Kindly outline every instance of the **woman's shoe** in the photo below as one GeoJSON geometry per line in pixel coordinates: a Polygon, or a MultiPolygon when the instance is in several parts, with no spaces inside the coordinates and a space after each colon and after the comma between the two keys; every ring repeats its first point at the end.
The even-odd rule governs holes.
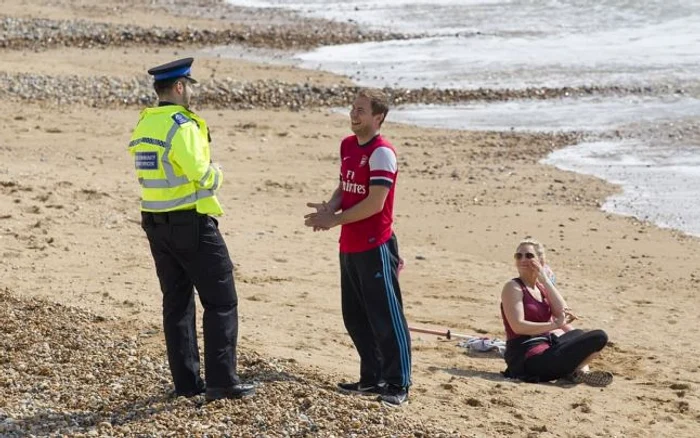
{"type": "Polygon", "coordinates": [[[611,384],[613,380],[613,374],[607,371],[602,371],[598,370],[585,372],[578,370],[570,375],[569,379],[574,383],[578,384],[583,383],[595,387],[603,387],[607,386],[611,384]]]}

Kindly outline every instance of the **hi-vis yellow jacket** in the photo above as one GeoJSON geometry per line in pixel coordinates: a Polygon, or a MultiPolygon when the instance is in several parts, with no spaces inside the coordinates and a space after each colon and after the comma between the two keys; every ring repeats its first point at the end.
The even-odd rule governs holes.
{"type": "Polygon", "coordinates": [[[221,215],[223,211],[215,195],[215,191],[220,187],[223,181],[223,175],[220,169],[211,163],[210,154],[208,128],[203,119],[179,105],[167,105],[142,110],[138,124],[132,135],[129,147],[130,154],[134,157],[137,176],[141,186],[141,210],[149,212],[165,212],[179,210],[196,209],[200,214],[221,215]]]}

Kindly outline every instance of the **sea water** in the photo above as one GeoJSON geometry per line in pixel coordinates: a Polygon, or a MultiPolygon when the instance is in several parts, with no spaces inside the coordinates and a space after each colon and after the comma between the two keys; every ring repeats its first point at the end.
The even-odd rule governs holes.
{"type": "Polygon", "coordinates": [[[667,91],[647,96],[615,96],[477,103],[444,106],[422,105],[392,109],[389,119],[418,125],[470,130],[575,131],[589,133],[588,141],[553,153],[542,162],[564,169],[594,175],[620,185],[623,191],[604,202],[604,210],[635,216],[700,236],[700,150],[700,0],[394,0],[372,1],[346,0],[228,0],[237,5],[291,10],[307,16],[356,23],[371,29],[404,32],[417,36],[407,40],[330,46],[293,55],[296,63],[306,68],[320,69],[349,76],[361,85],[407,87],[519,89],[529,87],[603,86],[648,87],[667,91]],[[624,140],[611,140],[609,133],[624,131],[624,140]]]}

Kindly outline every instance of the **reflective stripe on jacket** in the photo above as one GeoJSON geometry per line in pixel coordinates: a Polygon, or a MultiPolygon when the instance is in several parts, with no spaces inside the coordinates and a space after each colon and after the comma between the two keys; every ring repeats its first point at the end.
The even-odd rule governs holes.
{"type": "Polygon", "coordinates": [[[223,211],[215,195],[215,191],[220,187],[223,181],[223,174],[217,166],[211,163],[208,132],[206,121],[178,104],[144,109],[132,135],[128,150],[133,158],[138,179],[141,185],[141,211],[162,212],[191,209],[196,209],[200,214],[221,215],[223,211]]]}

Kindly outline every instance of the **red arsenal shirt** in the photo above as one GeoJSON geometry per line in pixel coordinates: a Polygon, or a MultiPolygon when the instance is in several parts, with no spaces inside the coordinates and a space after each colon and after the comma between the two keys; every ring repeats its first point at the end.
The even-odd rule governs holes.
{"type": "Polygon", "coordinates": [[[354,135],[344,138],[341,144],[341,159],[340,178],[342,191],[341,210],[347,210],[369,196],[369,185],[382,185],[390,189],[382,210],[378,213],[363,220],[343,225],[341,229],[340,240],[340,251],[346,253],[366,251],[379,246],[391,238],[392,234],[394,192],[398,169],[396,155],[394,147],[380,135],[376,136],[365,145],[359,145],[357,137],[354,135]]]}

